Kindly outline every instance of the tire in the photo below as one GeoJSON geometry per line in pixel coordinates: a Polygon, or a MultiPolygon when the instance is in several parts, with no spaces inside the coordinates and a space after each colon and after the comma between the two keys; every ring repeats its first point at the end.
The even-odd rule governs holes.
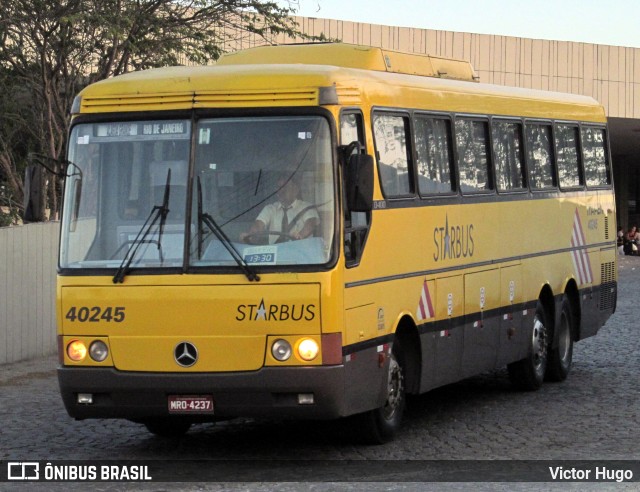
{"type": "Polygon", "coordinates": [[[369,444],[383,444],[391,441],[400,429],[406,401],[405,385],[404,381],[405,367],[404,360],[399,341],[395,339],[388,363],[387,380],[387,397],[382,407],[354,416],[357,424],[357,440],[369,444]]]}
{"type": "Polygon", "coordinates": [[[561,313],[557,336],[557,344],[553,349],[550,344],[548,351],[548,357],[545,380],[549,381],[558,382],[565,380],[569,374],[572,362],[573,346],[573,337],[575,330],[574,317],[570,302],[566,294],[563,297],[561,313]]]}
{"type": "Polygon", "coordinates": [[[547,325],[548,327],[547,316],[542,303],[538,300],[533,322],[531,327],[529,352],[528,356],[521,360],[508,365],[508,369],[509,377],[512,383],[516,388],[527,391],[532,391],[540,388],[544,380],[547,364],[547,351],[548,347],[547,338],[547,325]]]}
{"type": "Polygon", "coordinates": [[[156,418],[152,418],[144,420],[144,424],[149,432],[159,437],[174,438],[184,435],[191,427],[191,422],[177,418],[161,417],[156,418]]]}

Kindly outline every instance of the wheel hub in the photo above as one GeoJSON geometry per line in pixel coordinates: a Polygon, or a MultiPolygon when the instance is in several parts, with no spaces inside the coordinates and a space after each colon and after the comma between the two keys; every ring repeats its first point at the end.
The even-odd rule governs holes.
{"type": "Polygon", "coordinates": [[[532,344],[533,350],[533,359],[536,370],[540,368],[546,358],[546,328],[540,319],[536,316],[534,323],[532,344]]]}
{"type": "Polygon", "coordinates": [[[388,377],[388,389],[387,400],[384,409],[384,415],[386,419],[391,419],[400,406],[403,392],[403,377],[401,368],[394,356],[392,355],[389,362],[388,377]]]}

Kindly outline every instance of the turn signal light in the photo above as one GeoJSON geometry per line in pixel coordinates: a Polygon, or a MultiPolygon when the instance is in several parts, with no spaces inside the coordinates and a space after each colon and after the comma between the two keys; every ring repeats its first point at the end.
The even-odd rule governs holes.
{"type": "Polygon", "coordinates": [[[84,343],[78,340],[74,340],[68,344],[67,349],[67,354],[70,359],[77,362],[84,360],[87,354],[87,349],[84,343]]]}

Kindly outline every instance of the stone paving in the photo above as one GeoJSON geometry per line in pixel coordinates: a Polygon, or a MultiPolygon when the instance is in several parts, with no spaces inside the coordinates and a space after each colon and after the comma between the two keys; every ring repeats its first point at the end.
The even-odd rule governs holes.
{"type": "MultiPolygon", "coordinates": [[[[562,383],[546,383],[538,392],[518,392],[511,389],[505,369],[486,374],[411,399],[402,431],[394,442],[381,446],[356,445],[344,437],[339,425],[328,423],[294,423],[240,419],[222,423],[195,425],[182,440],[168,441],[150,435],[144,427],[126,421],[97,420],[75,421],[68,417],[60,399],[55,371],[56,357],[49,357],[0,367],[0,460],[148,459],[269,460],[275,459],[352,460],[450,460],[454,459],[583,460],[640,460],[640,312],[638,299],[640,280],[640,257],[620,257],[618,310],[596,336],[575,345],[573,367],[568,379],[562,383]]],[[[296,490],[280,483],[280,487],[255,485],[251,490],[296,490]]],[[[191,484],[189,490],[219,490],[221,486],[191,484]]],[[[125,490],[109,484],[95,484],[94,490],[125,490]]],[[[168,490],[149,485],[135,490],[168,490]]],[[[396,484],[392,490],[406,490],[409,484],[396,484]]],[[[519,490],[514,484],[497,490],[519,490]]],[[[344,485],[344,490],[356,490],[358,485],[344,485]]],[[[589,489],[591,485],[583,484],[577,490],[589,489]]],[[[452,490],[466,490],[463,483],[452,490]]],[[[250,490],[237,484],[228,487],[250,490]]],[[[573,489],[566,483],[563,490],[573,489]]]]}

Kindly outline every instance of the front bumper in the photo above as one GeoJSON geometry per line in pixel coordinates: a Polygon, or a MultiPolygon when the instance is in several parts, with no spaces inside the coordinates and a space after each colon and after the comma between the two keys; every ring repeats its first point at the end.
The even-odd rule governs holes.
{"type": "Polygon", "coordinates": [[[329,419],[341,417],[346,413],[344,366],[265,368],[251,372],[209,373],[151,373],[119,371],[113,368],[83,368],[62,366],[58,368],[58,377],[63,401],[69,415],[77,419],[96,418],[124,418],[133,420],[154,417],[168,416],[168,395],[212,395],[215,411],[213,415],[191,415],[202,420],[232,417],[257,417],[303,419],[329,419]],[[92,393],[93,404],[77,404],[77,393],[92,393]],[[299,393],[314,393],[314,404],[298,404],[299,393]]]}

